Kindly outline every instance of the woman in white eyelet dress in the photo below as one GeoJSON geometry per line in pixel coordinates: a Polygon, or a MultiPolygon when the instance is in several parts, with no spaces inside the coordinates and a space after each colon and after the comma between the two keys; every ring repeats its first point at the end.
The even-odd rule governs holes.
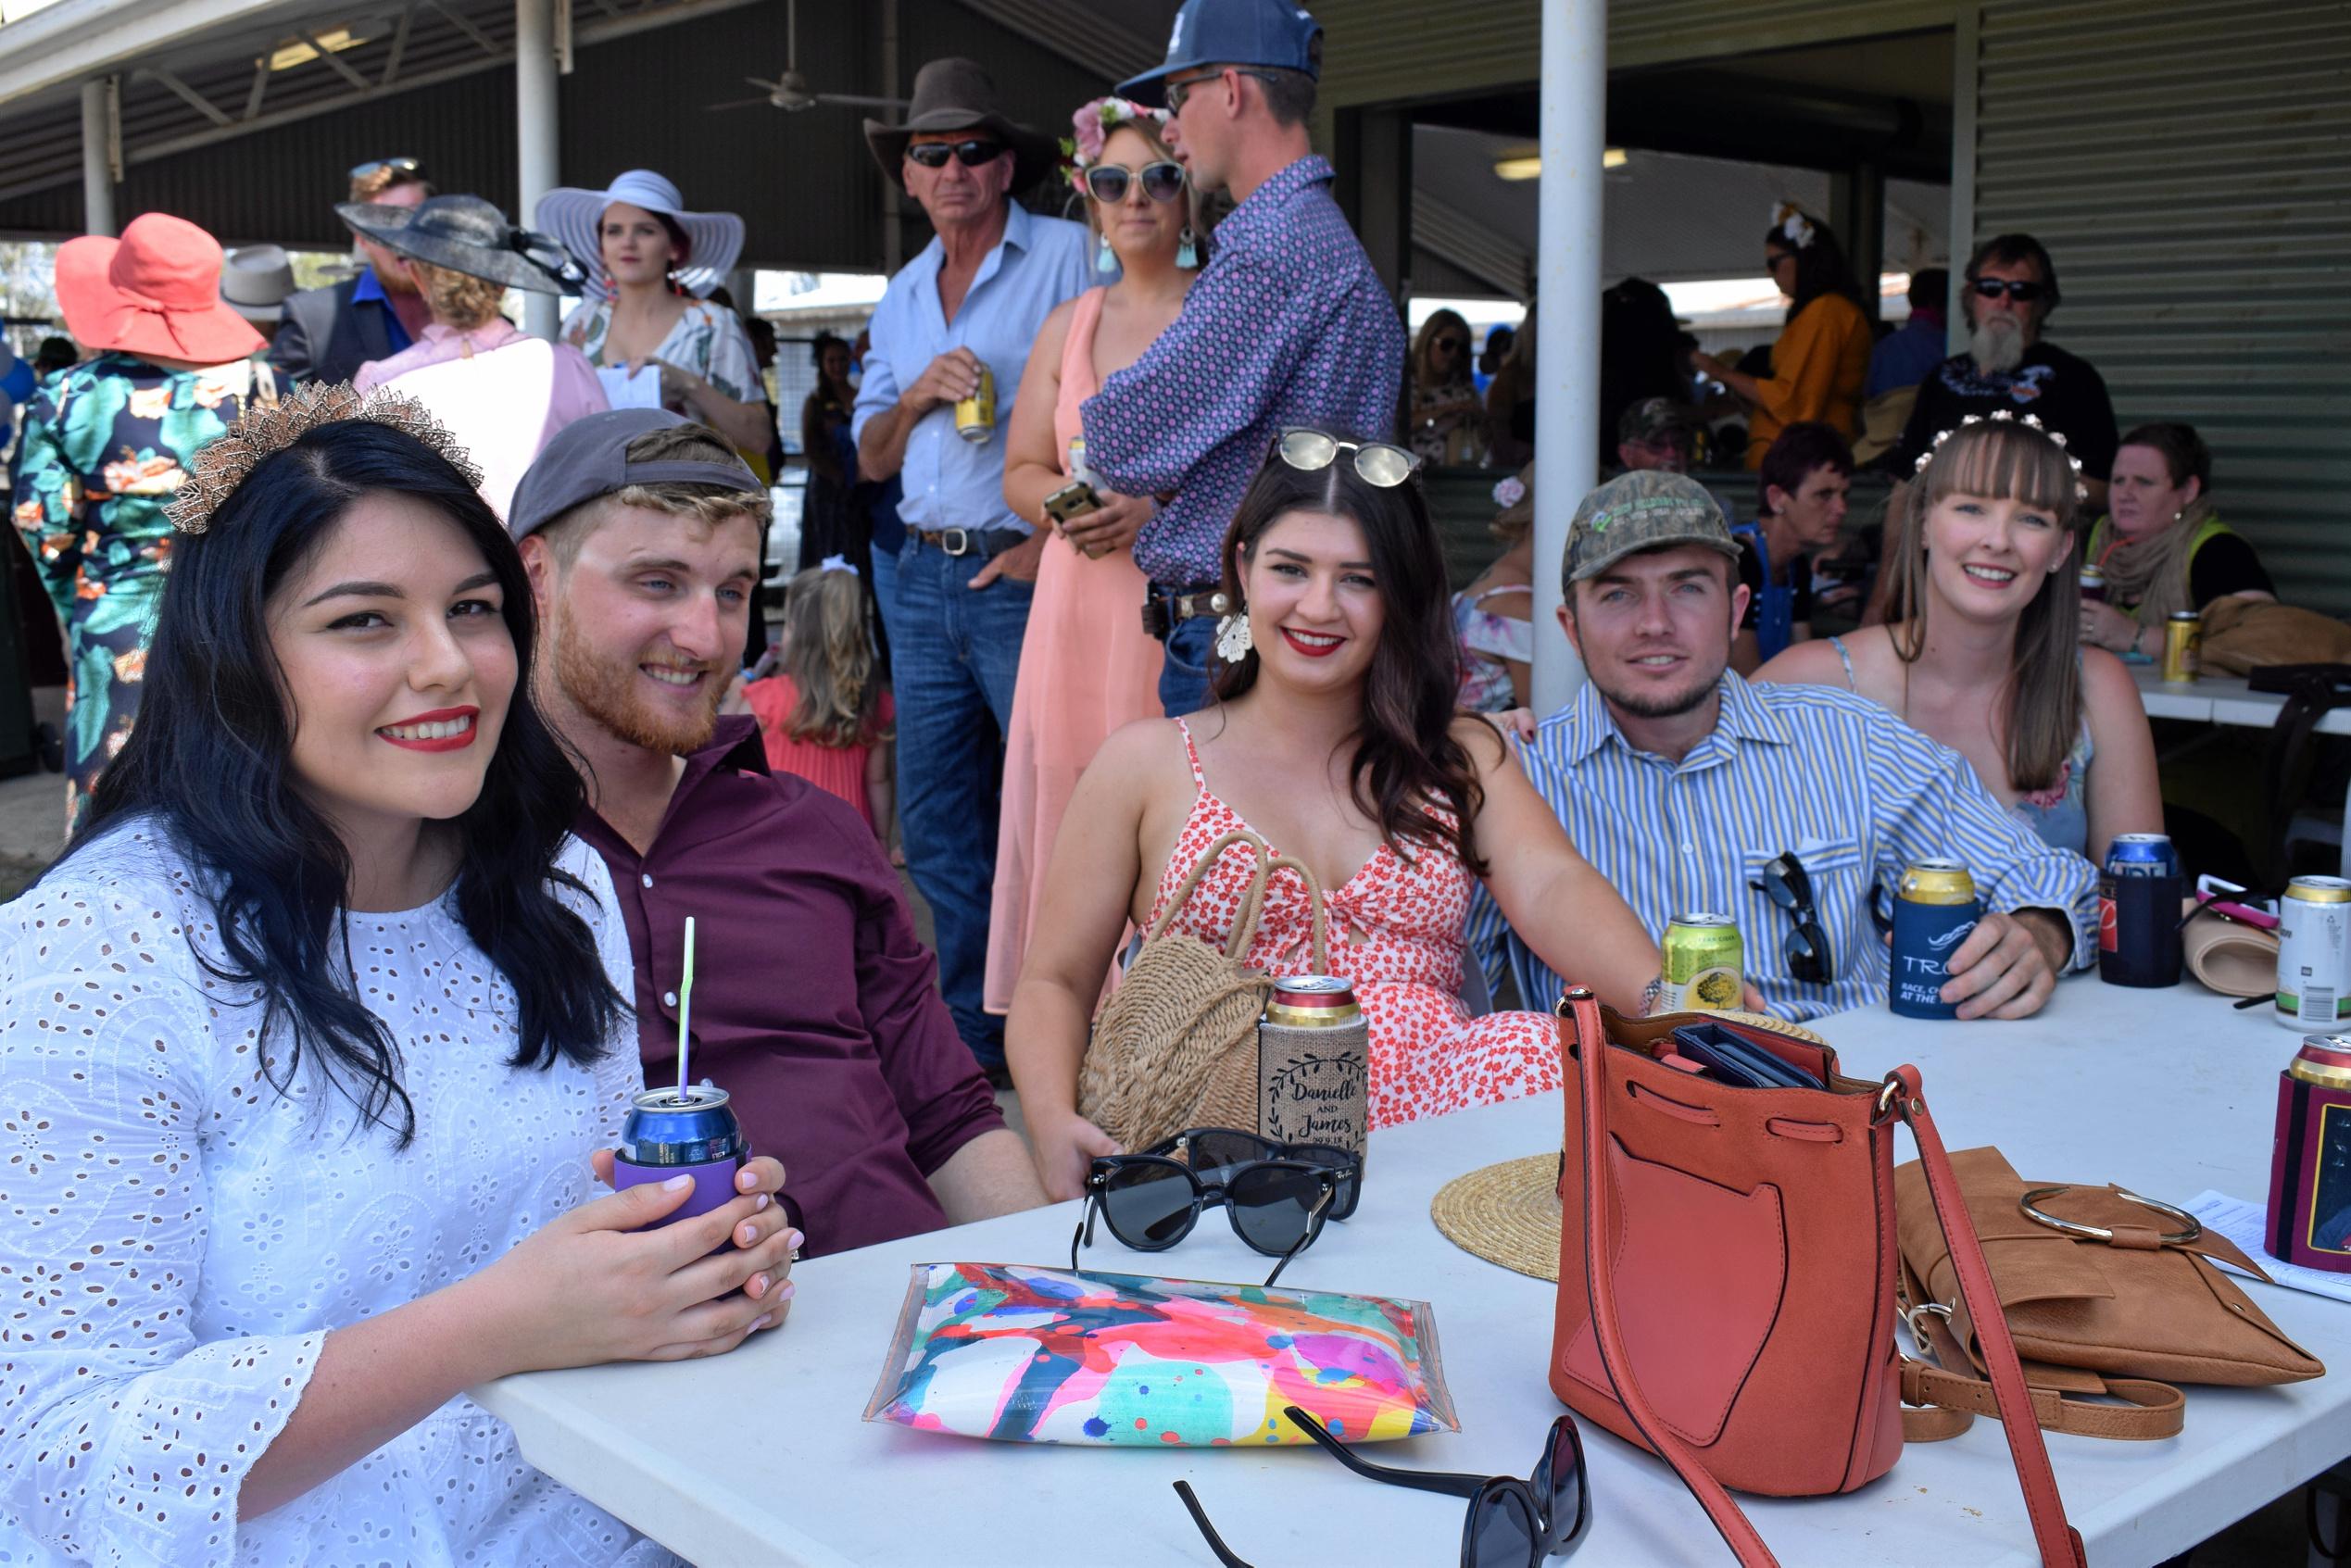
{"type": "Polygon", "coordinates": [[[373,416],[312,429],[300,459],[271,454],[180,550],[148,665],[153,711],[107,775],[69,857],[0,913],[0,1564],[218,1565],[654,1565],[673,1557],[525,1461],[509,1427],[463,1396],[465,1386],[529,1368],[719,1353],[782,1318],[790,1292],[780,1166],[757,1159],[722,1210],[674,1228],[639,1232],[686,1198],[656,1186],[596,1198],[590,1156],[613,1144],[638,1083],[629,945],[602,859],[562,830],[578,808],[577,783],[529,702],[530,593],[518,556],[462,470],[373,416]],[[247,709],[261,690],[248,622],[202,621],[280,569],[264,631],[291,740],[248,795],[341,838],[351,874],[329,977],[381,1023],[414,1125],[403,1148],[396,1117],[362,1115],[356,1069],[289,1058],[290,1026],[257,1004],[264,980],[222,978],[248,967],[287,990],[253,919],[240,925],[262,959],[231,961],[219,920],[229,868],[275,896],[233,797],[185,763],[209,724],[253,746],[222,668],[244,663],[247,709]],[[547,1065],[512,1065],[525,1013],[511,970],[536,1001],[547,1065]],[[585,930],[529,892],[466,900],[468,867],[505,866],[480,886],[546,889],[585,930]],[[280,485],[270,527],[235,508],[271,472],[315,477],[280,485]],[[492,960],[471,932],[518,956],[534,935],[536,962],[492,960]],[[480,740],[426,746],[418,724],[444,725],[480,740]],[[704,1255],[730,1233],[744,1253],[704,1255]]]}

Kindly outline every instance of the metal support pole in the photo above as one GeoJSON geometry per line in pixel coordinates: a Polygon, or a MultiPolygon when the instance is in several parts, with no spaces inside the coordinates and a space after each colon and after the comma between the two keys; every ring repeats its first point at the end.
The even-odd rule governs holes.
{"type": "Polygon", "coordinates": [[[88,234],[109,235],[116,234],[112,83],[104,78],[83,82],[81,91],[82,180],[84,198],[83,230],[88,234]]]}
{"type": "MultiPolygon", "coordinates": [[[[904,264],[904,232],[902,212],[904,201],[894,180],[885,172],[879,175],[882,210],[884,272],[893,278],[904,264]]],[[[901,94],[900,22],[899,0],[881,0],[881,57],[883,86],[881,96],[895,97],[901,94]]]]}
{"type": "Polygon", "coordinates": [[[1584,682],[1584,669],[1556,621],[1561,599],[1560,571],[1570,517],[1597,479],[1599,346],[1606,77],[1606,0],[1554,0],[1545,6],[1541,45],[1540,154],[1536,446],[1540,458],[1536,489],[1533,704],[1538,714],[1552,713],[1572,699],[1584,682]]]}
{"type": "MultiPolygon", "coordinates": [[[[518,218],[525,227],[537,228],[536,207],[541,195],[559,183],[558,66],[555,31],[555,0],[515,0],[516,103],[519,187],[518,218]]],[[[559,329],[559,299],[551,295],[525,294],[525,327],[532,334],[551,339],[559,329]]]]}

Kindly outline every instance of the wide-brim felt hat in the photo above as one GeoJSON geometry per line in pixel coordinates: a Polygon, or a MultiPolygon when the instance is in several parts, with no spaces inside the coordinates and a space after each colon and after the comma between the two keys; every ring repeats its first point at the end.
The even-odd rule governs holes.
{"type": "Polygon", "coordinates": [[[996,89],[987,70],[973,60],[950,56],[928,62],[917,72],[906,119],[896,125],[867,118],[862,123],[868,144],[884,172],[902,187],[904,153],[913,133],[984,131],[1006,144],[1014,153],[1013,192],[1028,190],[1053,169],[1059,159],[1059,141],[1042,131],[1010,119],[1000,111],[996,89]]]}
{"type": "Polygon", "coordinates": [[[745,236],[744,220],[735,213],[688,211],[676,184],[652,169],[631,169],[621,174],[603,191],[558,186],[539,197],[534,220],[564,247],[586,274],[582,293],[597,300],[610,296],[601,264],[600,225],[604,213],[612,205],[623,203],[667,217],[687,236],[687,264],[674,272],[676,284],[697,298],[705,297],[723,282],[741,254],[745,236]]]}
{"type": "Polygon", "coordinates": [[[265,345],[262,336],[220,299],[219,281],[225,256],[217,241],[199,226],[165,213],[146,213],[133,220],[119,238],[92,234],[69,240],[60,246],[55,262],[54,289],[69,332],[85,347],[95,352],[113,351],[210,365],[245,358],[265,345]]]}
{"type": "Polygon", "coordinates": [[[568,272],[563,248],[549,237],[514,227],[492,203],[471,194],[436,195],[413,207],[389,204],[350,203],[338,205],[335,211],[352,230],[401,256],[437,268],[536,294],[559,295],[578,279],[568,272]]]}
{"type": "Polygon", "coordinates": [[[257,245],[228,251],[220,275],[220,293],[224,304],[249,323],[276,323],[283,319],[283,302],[295,291],[295,281],[288,253],[279,245],[257,245]]]}

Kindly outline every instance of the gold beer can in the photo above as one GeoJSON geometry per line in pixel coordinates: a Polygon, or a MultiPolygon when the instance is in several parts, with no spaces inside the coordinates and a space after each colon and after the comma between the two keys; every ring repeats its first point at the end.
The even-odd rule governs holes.
{"type": "Polygon", "coordinates": [[[956,429],[963,440],[975,445],[987,443],[993,438],[997,416],[996,387],[991,369],[983,363],[978,371],[978,383],[974,395],[959,401],[955,406],[956,429]]]}
{"type": "Polygon", "coordinates": [[[2196,681],[2200,672],[2201,616],[2195,611],[2182,610],[2172,613],[2166,623],[2160,678],[2166,684],[2182,684],[2196,681]]]}
{"type": "Polygon", "coordinates": [[[1718,913],[1694,912],[1674,916],[1663,938],[1664,985],[1660,1006],[1665,1011],[1739,1010],[1743,1004],[1743,941],[1732,917],[1718,913]]]}

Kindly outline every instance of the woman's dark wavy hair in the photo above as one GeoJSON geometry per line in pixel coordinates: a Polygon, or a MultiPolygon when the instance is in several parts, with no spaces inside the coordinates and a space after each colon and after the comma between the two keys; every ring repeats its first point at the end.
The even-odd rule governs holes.
{"type": "Polygon", "coordinates": [[[358,497],[390,492],[439,508],[481,551],[497,578],[521,673],[479,797],[459,819],[458,914],[470,935],[513,987],[519,1011],[513,1067],[595,1060],[623,1012],[585,922],[557,897],[550,884],[586,892],[552,862],[585,800],[579,773],[529,697],[534,601],[518,553],[496,516],[457,469],[412,436],[383,423],[355,420],[322,425],[262,461],[217,510],[206,533],[180,537],[145,670],[140,719],[122,752],[100,778],[69,855],[136,815],[153,812],[174,845],[203,871],[217,914],[221,957],[198,956],[218,978],[259,988],[263,1034],[283,1022],[293,1043],[283,1062],[265,1059],[264,1072],[282,1093],[307,1060],[319,1078],[348,1096],[369,1124],[391,1127],[405,1148],[416,1128],[394,1038],[357,992],[346,920],[350,857],[328,822],[296,786],[289,695],[270,646],[270,596],[305,564],[358,497]]]}
{"type": "MultiPolygon", "coordinates": [[[[1355,452],[1342,447],[1336,461],[1317,471],[1292,468],[1276,448],[1244,495],[1226,535],[1222,551],[1224,590],[1235,604],[1242,604],[1240,564],[1276,523],[1295,511],[1327,513],[1353,521],[1362,529],[1384,611],[1383,626],[1366,678],[1352,775],[1352,797],[1380,825],[1385,839],[1402,854],[1414,844],[1443,846],[1478,875],[1488,869],[1473,849],[1469,828],[1483,802],[1475,760],[1452,734],[1459,684],[1459,656],[1442,548],[1428,517],[1417,472],[1394,488],[1371,485],[1355,472],[1355,452]],[[1449,823],[1432,807],[1451,811],[1449,823]]],[[[1213,689],[1220,701],[1238,697],[1256,684],[1261,661],[1253,648],[1236,665],[1214,661],[1213,689]]]]}
{"type": "Polygon", "coordinates": [[[1766,249],[1787,252],[1797,259],[1794,287],[1784,320],[1791,322],[1812,302],[1825,294],[1841,295],[1866,307],[1866,296],[1833,231],[1823,220],[1805,212],[1804,218],[1813,230],[1812,243],[1799,247],[1777,224],[1764,235],[1766,249]]]}

